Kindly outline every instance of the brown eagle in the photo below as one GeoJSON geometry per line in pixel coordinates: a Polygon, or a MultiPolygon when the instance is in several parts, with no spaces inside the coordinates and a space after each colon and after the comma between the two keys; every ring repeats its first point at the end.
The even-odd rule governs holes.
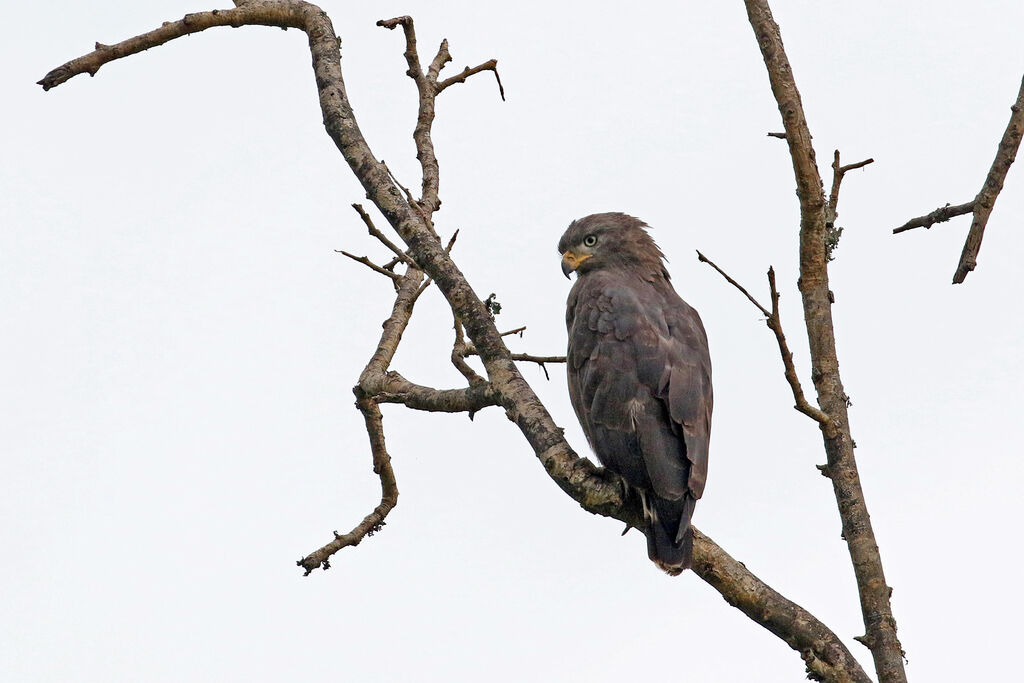
{"type": "Polygon", "coordinates": [[[692,564],[693,534],[690,523],[697,498],[701,498],[706,478],[713,397],[708,339],[698,313],[675,293],[663,261],[664,256],[640,220],[622,213],[599,213],[573,221],[557,245],[566,278],[573,271],[578,275],[568,297],[566,319],[568,334],[567,372],[570,398],[587,438],[602,465],[621,476],[643,501],[649,558],[668,573],[676,576],[692,564]]]}

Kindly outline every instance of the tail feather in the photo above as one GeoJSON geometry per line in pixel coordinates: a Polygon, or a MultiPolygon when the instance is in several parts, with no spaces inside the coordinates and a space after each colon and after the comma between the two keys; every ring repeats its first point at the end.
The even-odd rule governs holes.
{"type": "Polygon", "coordinates": [[[647,531],[648,550],[649,558],[669,575],[677,575],[691,567],[693,552],[693,531],[691,525],[691,520],[696,501],[690,495],[684,495],[682,499],[670,500],[652,497],[645,501],[644,507],[648,517],[649,525],[647,531]]]}

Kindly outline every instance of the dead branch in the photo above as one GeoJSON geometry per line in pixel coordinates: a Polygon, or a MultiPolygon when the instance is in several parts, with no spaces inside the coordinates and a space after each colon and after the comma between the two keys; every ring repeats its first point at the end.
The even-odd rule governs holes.
{"type": "Polygon", "coordinates": [[[898,228],[893,229],[893,233],[898,234],[916,228],[922,227],[929,230],[936,223],[945,222],[956,216],[974,212],[975,201],[973,200],[964,204],[953,206],[947,203],[946,205],[935,210],[926,215],[914,218],[898,228]]]}
{"type": "Polygon", "coordinates": [[[485,71],[493,71],[499,90],[499,94],[502,100],[505,101],[505,94],[497,67],[497,60],[493,59],[474,67],[465,67],[461,73],[438,83],[437,87],[439,92],[453,85],[463,83],[472,75],[485,71]]]}
{"type": "MultiPolygon", "coordinates": [[[[55,69],[40,82],[47,90],[80,73],[94,73],[102,64],[213,26],[269,25],[301,28],[308,36],[325,128],[373,203],[408,246],[408,255],[435,282],[463,326],[486,370],[488,380],[448,395],[472,412],[470,405],[502,405],[508,418],[516,424],[552,480],[590,513],[613,517],[639,528],[645,523],[639,500],[625,498],[619,478],[579,457],[566,442],[562,432],[518,370],[486,305],[480,300],[435,234],[430,217],[440,203],[432,201],[436,182],[425,177],[423,206],[404,191],[383,162],[374,157],[355,120],[342,76],[338,41],[329,17],[319,7],[297,0],[239,0],[237,9],[198,13],[113,46],[97,46],[97,50],[55,69]]],[[[696,573],[757,622],[799,650],[813,676],[836,681],[863,681],[867,679],[841,641],[819,621],[763,584],[699,532],[695,543],[696,573]]],[[[404,378],[388,369],[410,317],[416,298],[423,290],[424,272],[412,267],[399,280],[393,311],[385,322],[378,346],[359,379],[355,392],[368,430],[376,469],[382,480],[382,502],[361,524],[299,561],[307,571],[328,565],[330,555],[379,529],[398,498],[384,440],[378,402],[392,400],[441,408],[438,391],[425,388],[415,391],[381,392],[390,383],[401,383],[404,378]]],[[[425,175],[436,169],[436,159],[421,156],[425,175]]],[[[446,87],[473,74],[463,74],[438,84],[446,87]]],[[[417,141],[421,154],[427,146],[417,141]]]]}
{"type": "Polygon", "coordinates": [[[386,276],[396,282],[401,279],[401,276],[392,271],[385,268],[374,263],[366,256],[358,257],[350,253],[343,250],[335,250],[336,253],[339,253],[353,260],[366,266],[372,270],[386,276]]]}
{"type": "Polygon", "coordinates": [[[869,678],[849,651],[833,633],[805,610],[769,587],[700,531],[695,530],[694,559],[693,569],[700,577],[719,591],[727,602],[782,639],[804,659],[808,676],[812,680],[849,683],[869,683],[869,678]]]}
{"type": "Polygon", "coordinates": [[[766,66],[772,91],[782,118],[793,166],[800,206],[800,275],[798,286],[801,292],[810,350],[813,380],[820,408],[835,425],[836,431],[832,436],[823,432],[828,468],[857,582],[866,634],[864,638],[871,651],[879,681],[883,683],[902,683],[906,681],[902,648],[898,639],[890,602],[891,589],[887,584],[862,489],[853,449],[846,396],[839,373],[828,278],[828,255],[826,247],[826,202],[810,133],[793,73],[784,49],[779,29],[766,0],[745,0],[746,9],[766,66]]]}
{"type": "Polygon", "coordinates": [[[395,254],[395,260],[391,267],[383,266],[387,270],[391,270],[399,261],[415,268],[415,265],[405,252],[387,238],[381,231],[376,228],[371,219],[362,206],[357,203],[353,203],[351,207],[356,211],[367,227],[370,235],[374,237],[395,254]]]}
{"type": "Polygon", "coordinates": [[[952,282],[956,284],[963,283],[968,273],[975,269],[985,229],[1010,167],[1014,161],[1024,135],[1024,77],[1012,108],[1011,115],[1006,128],[999,142],[996,155],[980,191],[971,202],[951,207],[948,203],[926,215],[914,218],[892,231],[895,235],[917,227],[930,228],[935,222],[944,222],[955,216],[972,213],[973,219],[952,282]]]}
{"type": "Polygon", "coordinates": [[[335,539],[324,546],[297,561],[297,565],[305,569],[306,576],[319,567],[325,570],[330,568],[330,557],[341,549],[358,545],[365,537],[371,536],[385,525],[385,518],[397,504],[399,494],[390,456],[387,451],[386,447],[381,413],[376,401],[360,394],[357,387],[357,406],[363,415],[370,441],[374,472],[380,478],[382,491],[381,503],[351,531],[342,535],[334,531],[335,539]]]}
{"type": "Polygon", "coordinates": [[[714,263],[711,261],[698,250],[697,253],[699,262],[706,263],[721,275],[732,285],[736,288],[758,309],[769,319],[772,314],[763,306],[743,287],[714,263]]]}
{"type": "Polygon", "coordinates": [[[868,159],[848,165],[840,165],[840,153],[838,149],[834,151],[834,157],[832,166],[833,174],[832,186],[826,211],[826,228],[829,224],[833,224],[838,216],[838,206],[840,186],[845,175],[848,171],[860,168],[875,162],[873,158],[868,159]]]}
{"type": "Polygon", "coordinates": [[[819,423],[827,438],[833,438],[838,434],[830,417],[819,409],[809,404],[804,394],[786,338],[783,332],[779,310],[779,293],[776,286],[774,269],[770,267],[768,271],[768,279],[773,310],[768,311],[742,286],[698,250],[698,261],[706,263],[720,274],[751,301],[766,317],[767,326],[772,330],[776,338],[784,367],[784,375],[791,388],[795,402],[794,408],[819,423]]]}
{"type": "Polygon", "coordinates": [[[455,367],[466,379],[471,386],[485,381],[466,363],[465,358],[469,355],[468,350],[469,346],[466,341],[463,330],[463,325],[457,314],[454,316],[454,328],[455,336],[452,350],[450,358],[452,363],[455,367]]]}

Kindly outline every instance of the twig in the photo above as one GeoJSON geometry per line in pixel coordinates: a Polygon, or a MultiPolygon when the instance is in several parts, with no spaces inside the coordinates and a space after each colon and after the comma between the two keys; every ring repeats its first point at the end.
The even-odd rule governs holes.
{"type": "Polygon", "coordinates": [[[402,276],[390,270],[388,270],[372,262],[368,257],[364,256],[358,257],[343,250],[335,250],[336,253],[340,253],[353,260],[366,266],[372,270],[386,276],[387,277],[396,282],[400,280],[402,276]]]}
{"type": "Polygon", "coordinates": [[[768,132],[766,136],[786,140],[786,133],[782,132],[768,132]]]}
{"type": "Polygon", "coordinates": [[[732,285],[746,296],[748,300],[766,316],[766,323],[775,335],[784,367],[784,375],[791,388],[795,403],[794,408],[817,422],[829,438],[835,437],[837,433],[831,418],[819,409],[809,404],[804,394],[786,338],[783,332],[779,310],[779,293],[776,286],[774,269],[770,267],[768,273],[772,310],[768,311],[743,287],[713,262],[698,251],[698,260],[708,264],[732,285]]]}
{"type": "Polygon", "coordinates": [[[929,230],[936,223],[945,222],[956,216],[974,212],[975,202],[974,200],[964,204],[953,206],[947,204],[925,215],[911,219],[901,226],[893,229],[893,234],[898,234],[913,229],[922,227],[929,230]]]}
{"type": "Polygon", "coordinates": [[[834,152],[834,157],[832,166],[833,172],[833,178],[831,191],[825,211],[825,229],[826,257],[829,262],[833,259],[833,253],[838,246],[843,229],[835,225],[838,214],[838,206],[840,186],[847,171],[863,167],[875,161],[870,159],[847,165],[840,165],[840,153],[838,149],[834,152]]]}
{"type": "Polygon", "coordinates": [[[840,186],[845,175],[848,171],[860,168],[875,162],[873,158],[868,159],[848,165],[840,165],[840,153],[838,149],[834,151],[834,157],[832,166],[833,172],[832,186],[826,211],[826,224],[834,223],[838,215],[837,210],[838,206],[840,186]]]}
{"type": "MultiPolygon", "coordinates": [[[[408,256],[405,252],[392,242],[379,230],[374,225],[370,217],[361,205],[353,202],[352,206],[356,211],[367,227],[369,234],[377,239],[395,254],[396,259],[410,266],[415,267],[415,263],[408,256]]],[[[384,265],[385,270],[390,270],[394,267],[392,264],[391,269],[384,265]]]]}
{"type": "Polygon", "coordinates": [[[779,293],[777,289],[774,269],[770,267],[768,271],[768,278],[772,303],[772,311],[767,320],[768,325],[775,335],[784,365],[784,373],[793,393],[795,403],[794,408],[819,423],[827,438],[835,438],[838,434],[834,424],[830,417],[818,408],[813,406],[807,401],[797,374],[792,354],[788,346],[782,327],[779,309],[779,293]]]}
{"type": "Polygon", "coordinates": [[[448,242],[445,248],[445,253],[450,254],[454,246],[460,231],[457,228],[453,233],[448,242]]]}
{"type": "Polygon", "coordinates": [[[488,70],[493,72],[499,89],[499,93],[502,101],[506,100],[503,87],[497,67],[497,59],[492,59],[474,67],[467,67],[459,74],[439,82],[436,87],[438,93],[453,85],[463,83],[470,77],[475,74],[488,70]]]}
{"type": "Polygon", "coordinates": [[[505,332],[501,332],[500,335],[503,337],[518,334],[522,337],[523,333],[527,328],[526,326],[522,326],[505,332]]]}
{"type": "Polygon", "coordinates": [[[773,314],[759,303],[749,292],[714,263],[711,261],[698,250],[697,253],[699,262],[707,263],[709,265],[727,280],[727,281],[736,288],[757,308],[768,318],[773,314]]]}

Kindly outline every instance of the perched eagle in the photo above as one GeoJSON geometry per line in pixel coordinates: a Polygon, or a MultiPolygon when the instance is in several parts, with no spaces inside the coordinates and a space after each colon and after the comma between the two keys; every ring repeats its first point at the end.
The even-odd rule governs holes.
{"type": "Polygon", "coordinates": [[[648,527],[646,532],[650,559],[669,574],[676,575],[691,566],[693,541],[691,517],[705,486],[713,399],[710,358],[706,334],[698,313],[678,296],[672,286],[659,249],[640,220],[621,213],[601,213],[578,219],[569,226],[557,245],[565,275],[576,272],[577,278],[568,297],[566,319],[568,334],[567,370],[570,399],[588,440],[603,466],[621,476],[641,497],[648,527]]]}

